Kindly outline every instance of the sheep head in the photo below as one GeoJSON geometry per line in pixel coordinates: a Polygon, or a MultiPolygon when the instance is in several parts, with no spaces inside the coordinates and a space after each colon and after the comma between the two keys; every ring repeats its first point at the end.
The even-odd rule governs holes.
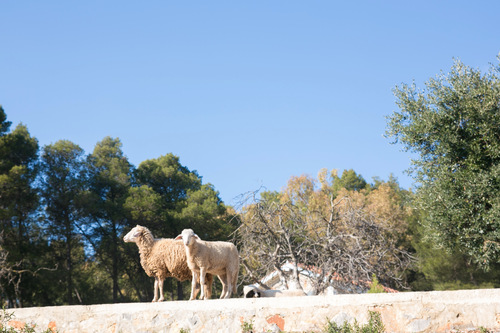
{"type": "Polygon", "coordinates": [[[195,240],[196,239],[200,239],[194,232],[192,229],[184,229],[181,234],[176,237],[175,240],[180,240],[181,238],[185,246],[190,246],[195,240]]]}
{"type": "Polygon", "coordinates": [[[136,242],[141,235],[143,234],[144,228],[144,227],[138,225],[135,227],[128,233],[123,237],[124,242],[136,242]]]}

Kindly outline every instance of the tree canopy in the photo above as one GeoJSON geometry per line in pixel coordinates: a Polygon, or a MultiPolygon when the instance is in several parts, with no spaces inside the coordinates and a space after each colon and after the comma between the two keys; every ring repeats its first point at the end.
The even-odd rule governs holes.
{"type": "Polygon", "coordinates": [[[386,135],[402,145],[406,150],[415,153],[412,172],[419,186],[417,192],[418,206],[424,213],[424,221],[430,230],[428,234],[434,238],[435,242],[449,250],[463,253],[469,257],[471,261],[486,270],[500,263],[500,67],[492,65],[486,75],[456,60],[449,73],[443,73],[429,80],[423,89],[418,89],[415,84],[411,85],[404,84],[394,90],[400,110],[388,117],[388,127],[386,135]]]}

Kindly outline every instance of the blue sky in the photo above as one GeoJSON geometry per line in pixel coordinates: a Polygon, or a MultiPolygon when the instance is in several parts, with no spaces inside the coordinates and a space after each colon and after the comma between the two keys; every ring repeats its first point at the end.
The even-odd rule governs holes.
{"type": "Polygon", "coordinates": [[[410,167],[410,155],[384,137],[387,116],[397,110],[392,90],[398,84],[415,82],[420,85],[443,70],[447,73],[456,57],[468,65],[486,71],[491,63],[498,64],[496,57],[500,50],[500,1],[190,1],[0,1],[0,102],[14,127],[22,121],[42,146],[64,139],[73,141],[90,154],[96,143],[108,136],[121,138],[124,152],[133,165],[169,153],[179,156],[182,164],[199,173],[205,183],[212,183],[227,204],[236,204],[237,195],[263,187],[279,191],[291,176],[305,174],[315,177],[320,169],[353,169],[368,181],[375,177],[387,179],[392,172],[404,188],[412,187],[412,180],[403,172],[410,167]]]}

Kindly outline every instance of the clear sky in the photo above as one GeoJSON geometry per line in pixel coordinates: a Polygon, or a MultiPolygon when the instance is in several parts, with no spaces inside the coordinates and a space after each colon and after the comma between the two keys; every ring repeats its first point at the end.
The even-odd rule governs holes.
{"type": "Polygon", "coordinates": [[[106,136],[118,137],[130,162],[137,166],[143,161],[169,153],[179,156],[181,163],[202,176],[204,183],[212,183],[227,204],[235,204],[237,195],[263,187],[269,190],[281,190],[291,176],[305,174],[315,177],[320,169],[353,169],[371,183],[373,176],[387,179],[392,172],[404,188],[412,187],[412,180],[404,172],[409,166],[410,155],[384,137],[387,116],[397,110],[392,90],[398,84],[415,82],[420,85],[443,70],[447,73],[456,57],[468,65],[486,71],[491,63],[498,64],[496,57],[500,50],[500,1],[295,1],[291,0],[253,1],[18,1],[0,0],[0,102],[13,126],[23,122],[42,146],[66,139],[78,144],[88,153],[106,136]]]}

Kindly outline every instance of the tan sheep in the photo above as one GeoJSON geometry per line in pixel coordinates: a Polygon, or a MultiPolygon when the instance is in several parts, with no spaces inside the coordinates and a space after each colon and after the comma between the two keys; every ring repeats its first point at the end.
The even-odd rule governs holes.
{"type": "MultiPolygon", "coordinates": [[[[232,293],[236,291],[237,282],[239,267],[239,256],[238,251],[235,245],[229,242],[223,242],[219,241],[215,242],[203,241],[196,235],[192,229],[185,229],[176,239],[182,239],[185,247],[188,265],[192,272],[192,287],[190,300],[196,299],[196,280],[198,276],[202,285],[205,278],[205,274],[213,274],[218,276],[222,284],[223,288],[220,298],[230,298],[232,293]]],[[[207,299],[207,293],[202,287],[200,298],[207,299]]]]}
{"type": "Polygon", "coordinates": [[[248,285],[243,287],[243,298],[250,298],[273,297],[284,297],[303,296],[307,296],[305,292],[301,290],[284,290],[264,289],[258,286],[254,285],[248,285]]]}
{"type": "MultiPolygon", "coordinates": [[[[143,226],[137,225],[124,237],[124,242],[135,242],[139,249],[141,265],[148,276],[155,278],[154,287],[154,297],[152,302],[160,302],[164,300],[163,289],[163,283],[166,277],[173,277],[180,281],[184,281],[192,278],[192,274],[187,264],[186,253],[182,242],[164,238],[155,239],[150,230],[143,226]]],[[[212,288],[213,276],[208,273],[205,286],[207,297],[211,298],[212,288]]],[[[199,284],[195,283],[195,297],[199,290],[199,284]]]]}

